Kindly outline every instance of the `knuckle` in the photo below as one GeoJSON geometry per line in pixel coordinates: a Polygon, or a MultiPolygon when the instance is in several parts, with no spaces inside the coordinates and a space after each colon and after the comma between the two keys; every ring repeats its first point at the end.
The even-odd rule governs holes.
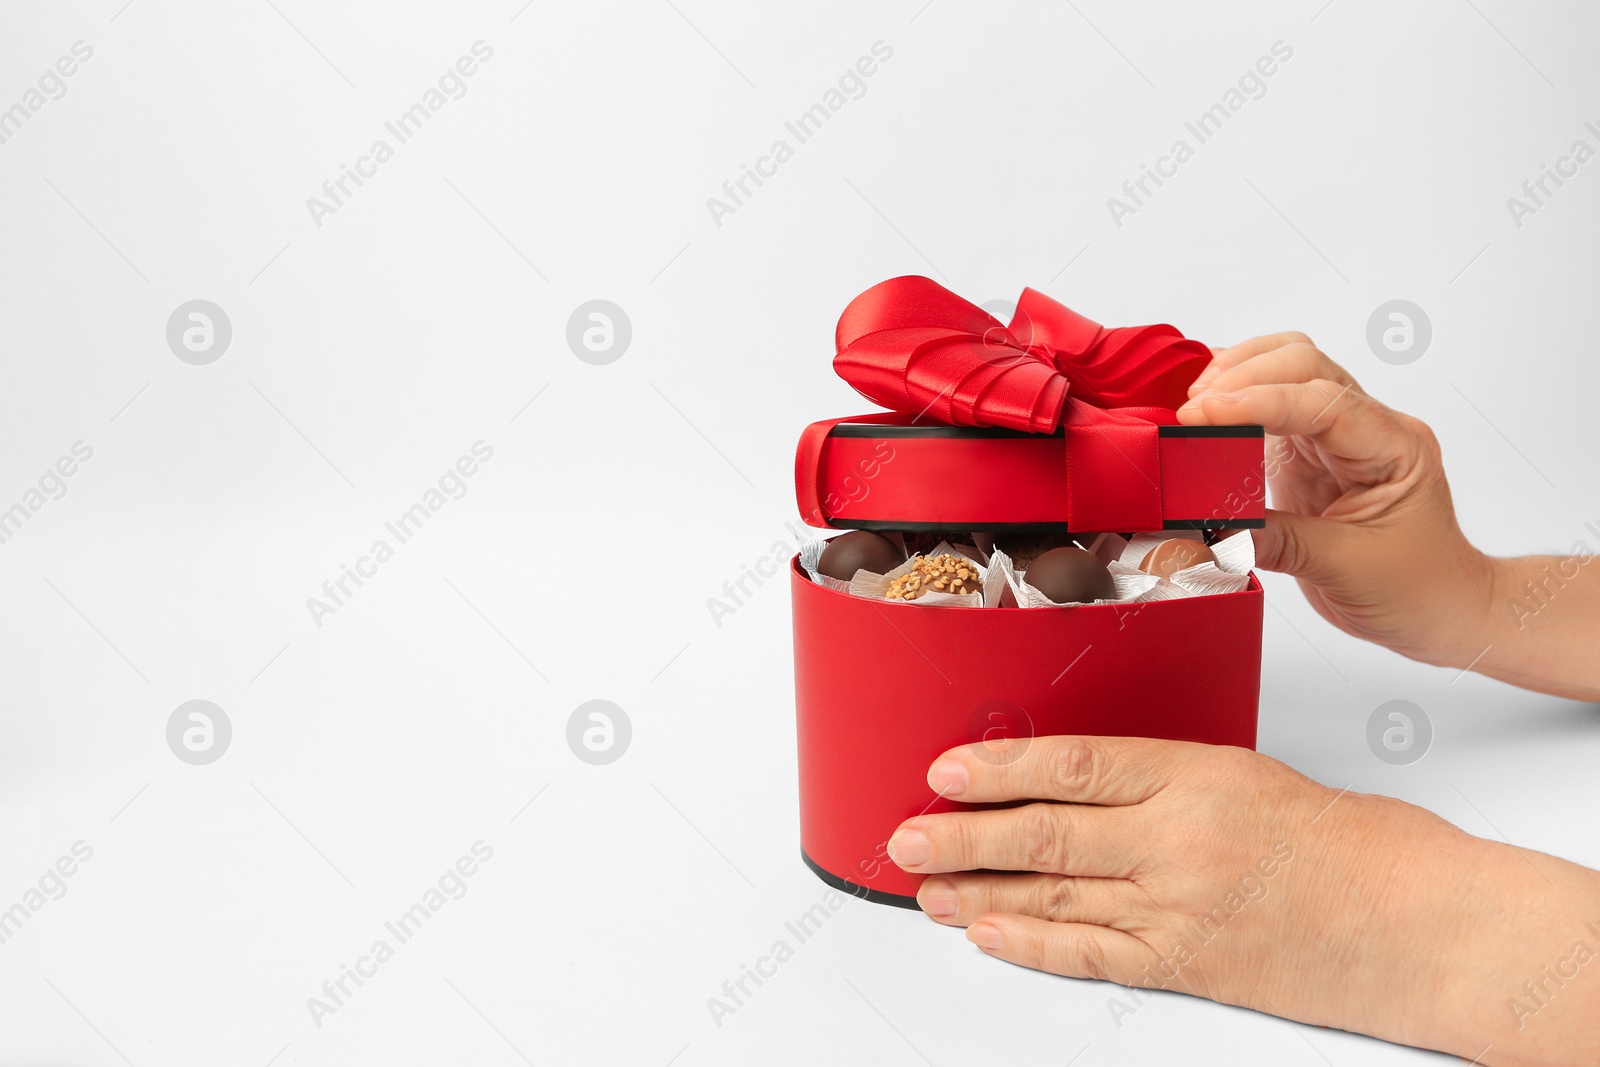
{"type": "Polygon", "coordinates": [[[1223,783],[1236,783],[1249,780],[1260,772],[1260,756],[1255,752],[1237,747],[1217,746],[1205,751],[1204,759],[1208,773],[1217,781],[1223,783]]]}
{"type": "Polygon", "coordinates": [[[1052,805],[1036,804],[1024,809],[1023,826],[1025,854],[1029,862],[1039,871],[1051,871],[1059,868],[1064,857],[1065,841],[1064,826],[1052,805]]]}
{"type": "Polygon", "coordinates": [[[1041,909],[1041,917],[1056,923],[1071,921],[1076,900],[1076,892],[1072,882],[1066,878],[1061,878],[1044,887],[1041,909]]]}
{"type": "Polygon", "coordinates": [[[1100,748],[1087,738],[1079,737],[1064,738],[1055,749],[1051,763],[1052,785],[1056,786],[1064,796],[1077,797],[1090,789],[1098,780],[1102,770],[1103,758],[1100,748]]]}
{"type": "Polygon", "coordinates": [[[1098,938],[1086,933],[1074,933],[1069,935],[1064,947],[1066,955],[1066,963],[1071,971],[1087,979],[1106,980],[1110,977],[1108,963],[1104,947],[1098,938]]]}
{"type": "Polygon", "coordinates": [[[1428,424],[1413,416],[1397,412],[1396,415],[1402,428],[1415,440],[1420,456],[1425,460],[1433,462],[1440,461],[1442,456],[1441,447],[1436,434],[1428,424]]]}
{"type": "Polygon", "coordinates": [[[1319,349],[1302,335],[1298,335],[1299,339],[1291,341],[1282,348],[1285,354],[1296,360],[1315,363],[1320,359],[1325,359],[1319,349]]]}
{"type": "Polygon", "coordinates": [[[941,818],[935,823],[922,827],[933,843],[933,859],[965,865],[976,854],[978,847],[977,833],[969,820],[960,818],[952,819],[941,818]]]}
{"type": "Polygon", "coordinates": [[[1352,398],[1359,398],[1361,394],[1354,392],[1352,386],[1324,377],[1319,376],[1306,383],[1305,394],[1319,424],[1325,426],[1348,412],[1352,398]]]}

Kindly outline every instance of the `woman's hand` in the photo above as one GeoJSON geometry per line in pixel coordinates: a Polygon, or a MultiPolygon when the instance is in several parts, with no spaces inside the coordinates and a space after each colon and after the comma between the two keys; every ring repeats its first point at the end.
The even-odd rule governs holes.
{"type": "Polygon", "coordinates": [[[1177,418],[1188,425],[1261,423],[1269,435],[1265,466],[1274,509],[1254,538],[1261,568],[1292,574],[1317,612],[1344,631],[1431,664],[1472,669],[1520,686],[1575,699],[1600,701],[1600,659],[1593,651],[1600,610],[1600,545],[1577,539],[1569,555],[1490,558],[1471,546],[1458,525],[1436,438],[1426,424],[1371,399],[1354,379],[1298,332],[1257,338],[1214,353],[1213,361],[1197,379],[1177,418]]]}
{"type": "Polygon", "coordinates": [[[1314,609],[1340,629],[1428,663],[1464,667],[1483,650],[1479,635],[1495,601],[1492,561],[1472,547],[1458,526],[1436,438],[1425,423],[1387,407],[1367,395],[1350,374],[1316,348],[1304,334],[1287,333],[1258,338],[1215,352],[1212,364],[1198,377],[1177,417],[1186,424],[1263,424],[1269,434],[1266,467],[1273,505],[1265,529],[1256,531],[1257,556],[1261,567],[1294,575],[1314,609]]]}
{"type": "Polygon", "coordinates": [[[1547,856],[1473,838],[1414,805],[1326,788],[1270,758],[1246,750],[1137,738],[1045,737],[966,746],[945,752],[929,769],[929,785],[944,796],[970,803],[1035,801],[1014,807],[918,816],[901,825],[888,844],[893,861],[908,871],[930,875],[917,895],[921,908],[940,923],[967,927],[967,938],[989,954],[1023,966],[1143,988],[1165,988],[1309,1022],[1458,1054],[1483,1063],[1600,1063],[1600,958],[1536,1006],[1521,984],[1571,956],[1579,939],[1600,953],[1600,876],[1547,856]]]}

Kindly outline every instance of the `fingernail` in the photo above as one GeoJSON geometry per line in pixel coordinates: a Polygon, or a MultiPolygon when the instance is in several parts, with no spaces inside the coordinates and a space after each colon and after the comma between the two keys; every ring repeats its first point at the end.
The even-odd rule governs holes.
{"type": "Polygon", "coordinates": [[[918,895],[918,901],[923,911],[931,916],[946,917],[956,914],[959,908],[959,897],[952,883],[947,879],[931,879],[924,883],[918,895]]]}
{"type": "Polygon", "coordinates": [[[987,951],[999,951],[1003,945],[1003,936],[998,927],[988,923],[978,923],[968,928],[966,935],[970,942],[987,951]]]}
{"type": "Polygon", "coordinates": [[[939,758],[930,768],[927,778],[930,787],[942,796],[959,796],[965,792],[969,784],[969,778],[967,768],[955,759],[939,758]]]}
{"type": "Polygon", "coordinates": [[[1188,394],[1191,398],[1206,388],[1208,384],[1216,375],[1212,373],[1203,373],[1192,383],[1188,390],[1188,394]]]}
{"type": "Polygon", "coordinates": [[[888,842],[888,849],[891,859],[902,868],[920,865],[927,861],[931,853],[931,844],[928,837],[922,831],[911,829],[904,829],[896,832],[888,842]]]}
{"type": "Polygon", "coordinates": [[[1199,410],[1202,401],[1206,396],[1210,395],[1208,391],[1203,389],[1197,393],[1191,393],[1191,398],[1187,401],[1177,410],[1181,413],[1186,411],[1199,410]]]}

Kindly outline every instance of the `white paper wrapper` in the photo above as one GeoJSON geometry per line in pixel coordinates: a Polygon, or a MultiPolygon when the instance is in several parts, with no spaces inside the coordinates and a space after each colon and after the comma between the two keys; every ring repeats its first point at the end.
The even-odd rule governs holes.
{"type": "Polygon", "coordinates": [[[1215,564],[1208,562],[1173,573],[1170,582],[1182,588],[1191,595],[1211,595],[1240,592],[1249,586],[1249,575],[1255,564],[1252,536],[1248,530],[1236,532],[1210,546],[1217,559],[1215,564]]]}
{"type": "MultiPolygon", "coordinates": [[[[1002,600],[1002,605],[1026,608],[1043,608],[1076,606],[1055,602],[1026,582],[1024,572],[1016,571],[1014,561],[1001,550],[996,549],[990,559],[990,572],[999,572],[1005,583],[1005,594],[1002,600]]],[[[1116,597],[1088,602],[1095,604],[1111,604],[1132,602],[1140,597],[1156,579],[1112,560],[1108,566],[1116,586],[1116,597]]]]}
{"type": "Polygon", "coordinates": [[[819,539],[815,540],[809,539],[802,544],[799,554],[800,563],[815,583],[838,592],[849,592],[850,583],[821,574],[817,569],[821,554],[828,541],[819,539]]]}
{"type": "MultiPolygon", "coordinates": [[[[974,607],[997,606],[1001,585],[991,580],[990,569],[980,562],[976,549],[970,546],[963,550],[942,541],[927,555],[934,556],[945,554],[959,555],[971,560],[983,584],[983,592],[967,594],[929,592],[912,601],[891,601],[895,603],[928,606],[957,606],[974,607]],[[990,599],[992,586],[994,599],[990,599]]],[[[876,575],[860,570],[848,585],[848,590],[852,595],[887,601],[886,594],[893,580],[910,571],[914,560],[909,560],[884,575],[876,575]]]]}
{"type": "Polygon", "coordinates": [[[1087,542],[1080,542],[1082,546],[1108,565],[1112,562],[1120,559],[1129,542],[1119,534],[1111,532],[1099,534],[1087,542]]]}
{"type": "MultiPolygon", "coordinates": [[[[1255,564],[1253,542],[1249,530],[1235,532],[1210,546],[1217,559],[1215,564],[1206,562],[1174,573],[1170,579],[1159,580],[1163,586],[1169,587],[1159,599],[1171,599],[1183,596],[1206,595],[1239,592],[1248,586],[1250,572],[1255,564]]],[[[1180,538],[1204,543],[1199,531],[1167,531],[1162,533],[1139,533],[1126,543],[1119,558],[1122,563],[1136,568],[1148,553],[1163,541],[1180,538]]]]}

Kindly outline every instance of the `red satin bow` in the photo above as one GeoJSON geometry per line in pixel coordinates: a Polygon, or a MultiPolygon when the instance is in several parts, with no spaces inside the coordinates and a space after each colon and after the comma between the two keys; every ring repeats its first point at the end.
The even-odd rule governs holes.
{"type": "MultiPolygon", "coordinates": [[[[1062,426],[1068,396],[1095,408],[1120,410],[1123,415],[1145,422],[1173,422],[1173,410],[1185,401],[1187,389],[1210,359],[1209,349],[1168,325],[1104,328],[1032,288],[1024,289],[1011,323],[1003,326],[997,319],[928,278],[908,275],[877,284],[856,297],[842,314],[837,327],[835,370],[864,396],[888,408],[954,426],[994,426],[1047,434],[1062,426]]],[[[1104,424],[1104,414],[1082,411],[1080,417],[1104,424]]]]}
{"type": "Polygon", "coordinates": [[[1066,511],[1069,527],[1081,530],[1159,530],[1163,524],[1160,424],[1172,424],[1191,384],[1211,358],[1208,348],[1166,325],[1106,329],[1031,288],[1023,291],[1011,323],[1004,327],[995,318],[926,277],[908,276],[885,281],[861,293],[843,312],[836,331],[835,371],[866,397],[896,411],[954,426],[1001,427],[1033,433],[1064,432],[1066,511]]]}

